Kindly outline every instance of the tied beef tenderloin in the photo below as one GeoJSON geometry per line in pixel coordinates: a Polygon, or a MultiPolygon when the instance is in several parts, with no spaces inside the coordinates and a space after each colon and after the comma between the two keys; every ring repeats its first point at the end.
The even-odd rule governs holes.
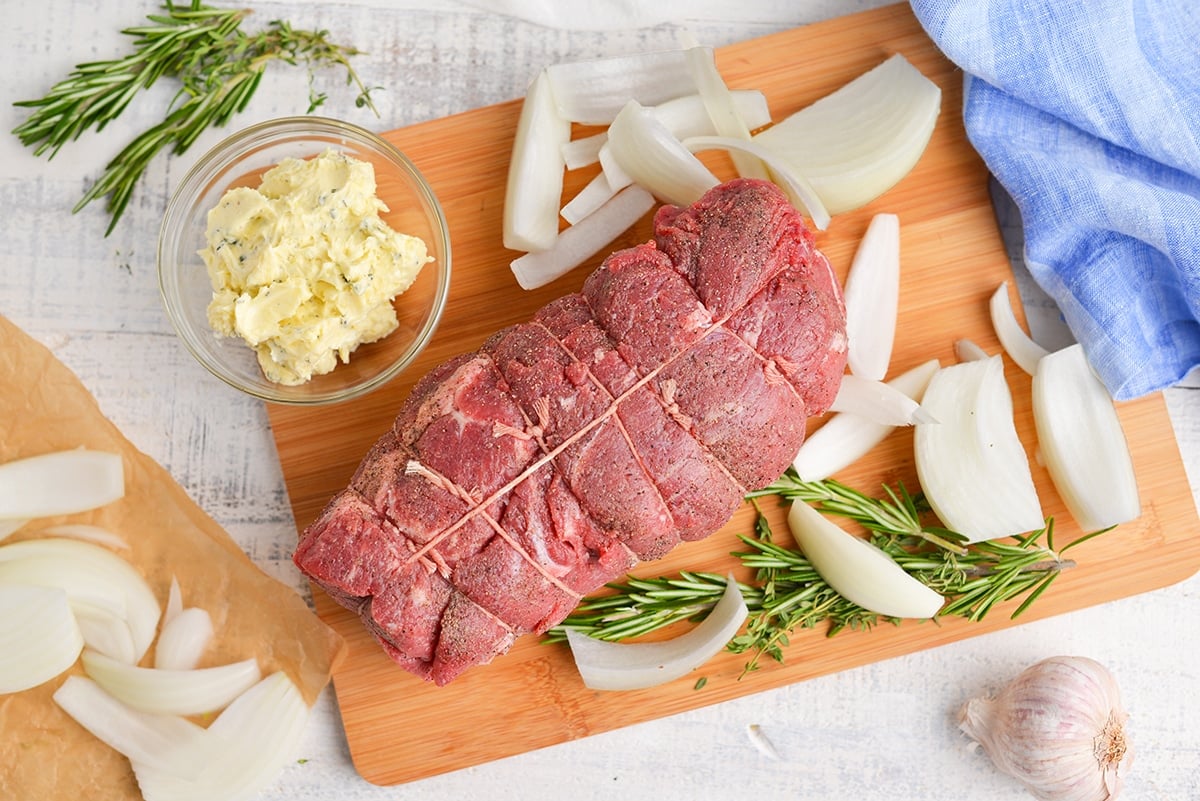
{"type": "Polygon", "coordinates": [[[690,208],[661,207],[654,220],[654,241],[610,255],[579,292],[547,304],[530,321],[499,331],[479,349],[435,368],[417,383],[392,426],[366,455],[353,478],[303,533],[293,560],[310,579],[359,616],[390,657],[405,669],[440,685],[504,652],[523,632],[543,632],[563,619],[584,595],[621,576],[639,561],[660,557],[680,541],[704,538],[728,521],[746,493],[770,483],[786,469],[804,438],[807,417],[825,411],[836,394],[845,363],[844,309],[835,277],[801,218],[772,183],[739,179],[714,188],[690,208]]]}

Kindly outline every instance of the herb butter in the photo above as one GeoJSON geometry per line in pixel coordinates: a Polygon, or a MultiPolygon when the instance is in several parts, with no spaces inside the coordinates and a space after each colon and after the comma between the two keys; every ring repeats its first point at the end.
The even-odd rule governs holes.
{"type": "Polygon", "coordinates": [[[374,166],[332,149],[313,159],[285,159],[265,174],[259,188],[239,187],[227,191],[207,216],[207,246],[199,252],[207,266],[214,294],[207,310],[209,324],[218,335],[242,337],[256,352],[261,369],[268,380],[285,385],[300,385],[346,361],[359,345],[377,341],[395,330],[399,324],[391,301],[413,283],[423,265],[430,261],[423,239],[392,230],[379,216],[389,210],[377,196],[374,166]]]}

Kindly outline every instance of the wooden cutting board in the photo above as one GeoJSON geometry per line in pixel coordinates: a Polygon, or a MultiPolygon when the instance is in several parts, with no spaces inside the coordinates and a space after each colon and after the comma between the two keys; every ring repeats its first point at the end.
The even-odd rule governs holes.
{"type": "MultiPolygon", "coordinates": [[[[348,642],[350,652],[333,678],[352,756],[361,776],[377,784],[401,783],[690,709],[1015,625],[1003,607],[979,624],[954,619],[827,636],[821,629],[796,633],[782,665],[772,662],[739,680],[745,657],[723,653],[699,671],[708,683],[695,690],[696,675],[645,692],[597,693],[582,687],[567,650],[526,636],[508,654],[439,690],[393,666],[354,617],[317,591],[317,610],[348,642]]],[[[903,287],[893,374],[933,357],[952,364],[954,339],[967,336],[992,352],[1000,352],[987,317],[987,298],[1011,274],[987,192],[986,169],[964,138],[960,114],[962,75],[940,55],[903,3],[722,48],[718,64],[730,87],[761,89],[776,120],[827,94],[898,51],[943,88],[943,112],[926,154],[906,180],[868,207],[836,218],[817,241],[843,278],[866,224],[876,211],[901,216],[903,287]]],[[[331,409],[271,406],[270,416],[297,525],[304,528],[349,478],[365,451],[389,425],[415,380],[435,364],[478,346],[495,329],[527,319],[541,304],[580,287],[592,264],[539,291],[521,291],[507,268],[513,255],[501,246],[501,216],[507,166],[519,105],[514,101],[387,133],[426,175],[445,207],[452,234],[453,278],[448,307],[437,335],[410,373],[367,397],[331,409]]],[[[1019,621],[1035,619],[1170,585],[1192,575],[1200,564],[1197,517],[1163,400],[1157,396],[1120,406],[1134,454],[1144,508],[1143,517],[1073,551],[1079,566],[1067,572],[1019,621]]],[[[735,565],[736,534],[751,532],[753,517],[748,506],[712,538],[679,547],[664,560],[640,568],[643,575],[671,574],[681,568],[725,571],[735,565]]],[[[897,481],[916,486],[909,431],[901,431],[840,478],[866,492],[897,481]]],[[[1031,455],[1035,452],[1027,376],[1008,364],[1018,427],[1031,455]]],[[[1046,514],[1055,516],[1059,545],[1078,535],[1044,471],[1033,463],[1046,514]]],[[[613,248],[647,239],[649,226],[645,220],[613,248]]],[[[787,531],[780,508],[768,508],[777,535],[787,531]]],[[[584,184],[591,173],[568,176],[568,196],[584,184]]]]}

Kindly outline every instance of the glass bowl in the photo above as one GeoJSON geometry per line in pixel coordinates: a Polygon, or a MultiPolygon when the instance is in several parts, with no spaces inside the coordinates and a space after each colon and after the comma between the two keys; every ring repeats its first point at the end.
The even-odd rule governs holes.
{"type": "Polygon", "coordinates": [[[451,271],[451,246],[445,217],[435,194],[413,163],[399,150],[375,134],[348,123],[320,117],[305,116],[274,119],[247,128],[228,137],[203,156],[187,174],[169,201],[160,229],[157,256],[161,295],[170,321],[187,348],[208,371],[231,386],[265,401],[298,405],[328,404],[364,395],[396,377],[415,360],[435,332],[447,300],[451,271]],[[198,253],[206,244],[207,214],[233,186],[258,186],[263,173],[285,158],[310,158],[332,148],[375,167],[378,196],[390,209],[380,217],[395,230],[422,238],[433,260],[424,266],[412,286],[394,299],[400,327],[376,343],[361,345],[331,371],[294,387],[276,383],[263,376],[254,351],[242,338],[218,336],[209,325],[206,311],[213,292],[206,265],[198,253]]]}

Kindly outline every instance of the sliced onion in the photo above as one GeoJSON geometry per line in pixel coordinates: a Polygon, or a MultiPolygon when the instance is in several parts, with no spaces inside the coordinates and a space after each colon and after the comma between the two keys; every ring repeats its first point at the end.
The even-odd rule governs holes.
{"type": "Polygon", "coordinates": [[[84,603],[74,602],[72,607],[86,646],[90,649],[126,664],[135,664],[139,658],[133,636],[124,614],[116,614],[109,610],[84,603]]]}
{"type": "Polygon", "coordinates": [[[506,248],[523,251],[540,250],[551,247],[558,232],[558,213],[562,192],[565,166],[561,147],[570,139],[570,123],[558,114],[546,72],[542,71],[532,80],[525,97],[519,119],[508,173],[503,213],[503,243],[506,248]]]}
{"type": "Polygon", "coordinates": [[[139,572],[127,561],[106,549],[91,543],[67,538],[29,539],[0,547],[0,581],[20,579],[29,582],[36,580],[45,586],[60,587],[65,590],[72,605],[86,604],[103,612],[123,617],[129,627],[135,648],[135,661],[140,660],[154,639],[161,611],[154,593],[139,572]]]}
{"type": "MultiPolygon", "coordinates": [[[[651,113],[658,119],[679,139],[702,135],[718,135],[701,94],[691,94],[675,98],[651,107],[651,113]]],[[[757,90],[731,90],[729,94],[733,110],[745,126],[751,129],[763,127],[771,122],[770,111],[764,94],[757,90]]]]}
{"type": "Polygon", "coordinates": [[[124,472],[120,454],[82,449],[53,452],[0,464],[0,519],[16,519],[46,517],[71,514],[91,510],[116,501],[124,495],[124,472]]]}
{"type": "Polygon", "coordinates": [[[865,379],[881,380],[886,376],[893,348],[899,300],[900,272],[900,232],[899,219],[895,214],[880,214],[873,216],[859,244],[849,270],[844,288],[848,345],[847,360],[852,373],[865,379]]]}
{"type": "Polygon", "coordinates": [[[777,154],[809,181],[831,215],[861,207],[884,193],[911,171],[925,150],[934,129],[940,109],[941,91],[898,53],[831,94],[755,135],[753,140],[777,154]]]}
{"type": "Polygon", "coordinates": [[[176,751],[174,763],[166,766],[132,759],[139,787],[146,801],[246,801],[255,797],[274,780],[295,755],[299,748],[309,711],[299,691],[283,672],[277,672],[265,678],[230,704],[204,733],[204,737],[189,751],[176,751]],[[195,771],[193,765],[205,765],[205,770],[195,771]]]}
{"type": "Polygon", "coordinates": [[[562,208],[560,214],[569,224],[574,224],[596,211],[614,196],[615,192],[606,175],[601,171],[566,204],[562,208]]]}
{"type": "Polygon", "coordinates": [[[935,514],[945,526],[965,536],[971,542],[1018,535],[1041,528],[1045,522],[1025,452],[1015,429],[1011,396],[1004,374],[1000,355],[983,360],[970,361],[941,368],[932,378],[921,403],[940,423],[917,425],[914,436],[915,458],[920,484],[935,514]]]}
{"type": "Polygon", "coordinates": [[[128,544],[121,536],[102,527],[88,524],[65,524],[50,527],[41,532],[45,535],[77,539],[106,547],[113,550],[125,550],[129,548],[128,544]]]}
{"type": "Polygon", "coordinates": [[[625,173],[645,189],[664,201],[681,206],[688,206],[719,182],[709,169],[692,154],[651,111],[634,101],[629,101],[609,126],[609,140],[606,147],[625,173]]]}
{"type": "Polygon", "coordinates": [[[830,221],[829,213],[821,199],[803,175],[792,168],[791,164],[781,159],[774,153],[753,141],[749,142],[734,138],[697,136],[684,140],[682,145],[694,152],[715,149],[747,153],[757,156],[770,170],[774,180],[798,209],[806,212],[818,230],[826,230],[830,221]]]}
{"type": "MultiPolygon", "coordinates": [[[[701,97],[697,94],[688,94],[646,108],[679,139],[702,135],[717,135],[701,97]]],[[[573,140],[563,145],[562,150],[565,164],[569,171],[596,163],[600,158],[600,152],[608,137],[607,130],[599,133],[573,140]]],[[[734,90],[731,95],[736,111],[750,128],[759,128],[769,124],[771,120],[769,108],[764,94],[757,90],[734,90]]]]}
{"type": "Polygon", "coordinates": [[[847,532],[803,501],[796,501],[791,505],[788,516],[789,528],[798,545],[814,568],[831,587],[846,599],[869,611],[895,618],[930,618],[936,615],[944,602],[942,596],[910,575],[889,556],[874,545],[847,532]]]}
{"type": "Polygon", "coordinates": [[[589,136],[577,138],[564,143],[561,148],[565,169],[572,170],[591,165],[598,161],[600,149],[607,141],[607,132],[601,132],[589,136]]]}
{"type": "Polygon", "coordinates": [[[261,676],[256,660],[251,659],[214,667],[189,670],[170,670],[132,666],[87,649],[82,654],[83,667],[86,673],[115,698],[138,710],[159,714],[191,715],[208,713],[221,708],[259,681],[261,676]]]}
{"type": "Polygon", "coordinates": [[[173,574],[168,591],[168,597],[163,616],[163,625],[167,624],[183,610],[181,590],[176,577],[173,574]]]}
{"type": "MultiPolygon", "coordinates": [[[[864,456],[896,428],[856,414],[842,413],[833,416],[803,443],[792,465],[802,481],[815,481],[825,479],[852,464],[864,456]]],[[[905,372],[888,382],[890,386],[916,401],[920,400],[931,377],[941,366],[935,358],[905,372]]]]}
{"type": "Polygon", "coordinates": [[[615,192],[634,184],[634,179],[622,166],[607,142],[602,147],[598,157],[601,167],[601,173],[607,181],[611,189],[615,192]]]}
{"type": "Polygon", "coordinates": [[[83,647],[84,641],[64,590],[32,585],[0,584],[0,695],[19,692],[37,686],[58,676],[73,665],[83,647]]]}
{"type": "Polygon", "coordinates": [[[214,629],[210,614],[202,608],[190,607],[181,610],[164,622],[155,646],[155,668],[166,670],[191,670],[196,668],[214,635],[214,629]]]}
{"type": "Polygon", "coordinates": [[[1033,412],[1041,453],[1055,486],[1072,516],[1083,530],[1099,530],[1135,519],[1141,514],[1139,492],[1129,447],[1110,394],[1091,369],[1081,346],[1076,344],[1045,356],[1038,363],[1032,386],[1033,412]]]}
{"type": "Polygon", "coordinates": [[[956,357],[961,361],[987,360],[990,356],[983,348],[973,341],[969,339],[962,338],[955,341],[954,345],[956,357]]]}
{"type": "Polygon", "coordinates": [[[1049,351],[1039,345],[1022,329],[1015,316],[1008,291],[1008,281],[1001,283],[990,299],[989,308],[994,329],[1005,351],[1022,370],[1032,376],[1037,373],[1038,363],[1049,351]]]}
{"type": "MultiPolygon", "coordinates": [[[[160,767],[179,764],[178,753],[197,753],[204,738],[205,729],[181,717],[170,715],[157,715],[136,710],[113,697],[92,680],[78,676],[69,676],[52,698],[73,719],[107,745],[133,762],[160,767]]],[[[216,767],[195,761],[190,769],[195,772],[206,772],[216,767]]]]}
{"type": "Polygon", "coordinates": [[[696,91],[684,50],[670,50],[645,52],[598,59],[554,64],[545,69],[559,116],[571,122],[600,125],[610,123],[630,99],[648,107],[696,91]]]}
{"type": "MultiPolygon", "coordinates": [[[[749,127],[740,114],[730,91],[717,68],[714,51],[708,47],[690,47],[685,52],[691,73],[716,135],[748,142],[751,137],[749,127]]],[[[766,168],[753,154],[745,151],[732,151],[730,155],[739,176],[764,180],[769,179],[766,168]]]]}
{"type": "Polygon", "coordinates": [[[892,426],[905,426],[920,423],[937,423],[936,417],[910,396],[886,382],[863,379],[853,374],[845,374],[842,379],[839,390],[830,408],[834,412],[852,413],[881,424],[892,426]]]}
{"type": "Polygon", "coordinates": [[[534,289],[557,279],[599,252],[652,208],[655,202],[650,194],[635,184],[622,190],[599,209],[563,231],[548,250],[526,254],[512,261],[510,267],[523,289],[534,289]]]}
{"type": "Polygon", "coordinates": [[[706,662],[723,649],[737,632],[749,614],[736,581],[730,575],[723,595],[707,617],[690,631],[671,640],[656,642],[619,643],[595,639],[573,630],[567,629],[567,638],[577,667],[586,686],[596,690],[628,690],[652,687],[682,677],[706,662]]]}

